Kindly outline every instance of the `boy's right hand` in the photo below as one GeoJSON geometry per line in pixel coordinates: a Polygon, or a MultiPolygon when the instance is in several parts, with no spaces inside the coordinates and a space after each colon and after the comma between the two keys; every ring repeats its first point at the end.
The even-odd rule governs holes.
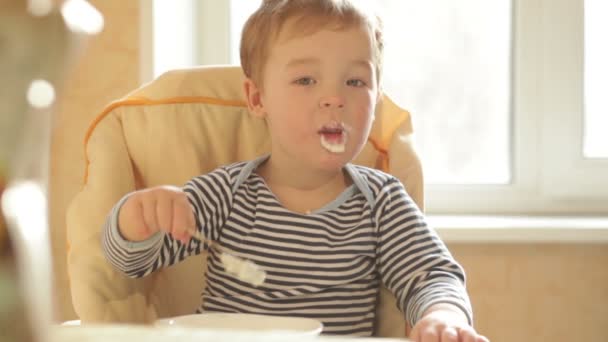
{"type": "Polygon", "coordinates": [[[173,238],[187,244],[191,237],[189,232],[196,229],[196,223],[192,208],[186,195],[179,187],[171,186],[159,186],[151,188],[137,191],[131,195],[123,204],[120,210],[118,220],[119,230],[122,236],[127,240],[136,242],[146,240],[158,231],[163,231],[170,234],[173,238]]]}

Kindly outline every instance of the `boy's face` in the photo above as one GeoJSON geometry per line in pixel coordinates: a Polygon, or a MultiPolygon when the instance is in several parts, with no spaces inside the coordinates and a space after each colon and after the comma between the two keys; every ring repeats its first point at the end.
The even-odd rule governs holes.
{"type": "Polygon", "coordinates": [[[251,108],[254,113],[267,119],[272,141],[272,159],[300,169],[337,170],[350,161],[360,152],[368,137],[378,97],[377,77],[373,60],[373,48],[369,33],[365,28],[355,26],[351,28],[337,31],[323,29],[311,35],[291,37],[281,34],[270,49],[263,73],[263,87],[259,90],[259,105],[251,108]]]}

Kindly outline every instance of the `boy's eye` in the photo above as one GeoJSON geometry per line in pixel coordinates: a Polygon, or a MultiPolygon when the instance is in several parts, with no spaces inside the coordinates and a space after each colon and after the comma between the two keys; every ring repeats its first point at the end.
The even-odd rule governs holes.
{"type": "Polygon", "coordinates": [[[346,82],[346,84],[349,86],[360,87],[365,86],[366,83],[363,81],[359,79],[351,79],[346,82]]]}
{"type": "Polygon", "coordinates": [[[294,81],[295,84],[302,85],[311,85],[316,83],[316,81],[310,77],[303,77],[294,81]]]}

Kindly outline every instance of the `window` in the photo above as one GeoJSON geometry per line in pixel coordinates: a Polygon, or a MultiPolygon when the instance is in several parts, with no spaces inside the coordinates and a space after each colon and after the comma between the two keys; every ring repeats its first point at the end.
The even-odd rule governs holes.
{"type": "MultiPolygon", "coordinates": [[[[604,132],[608,125],[607,106],[600,82],[608,77],[604,61],[608,53],[602,37],[606,24],[601,17],[607,7],[602,0],[464,0],[456,2],[449,0],[357,0],[376,9],[384,19],[386,40],[384,87],[389,96],[413,114],[417,148],[425,167],[427,211],[434,213],[478,213],[607,214],[608,208],[608,141],[604,132]]],[[[197,51],[221,50],[216,60],[198,54],[197,62],[203,64],[228,63],[238,64],[238,43],[242,25],[247,17],[259,4],[261,0],[241,0],[221,1],[202,0],[194,2],[192,13],[197,13],[192,26],[198,36],[197,51]],[[215,22],[213,28],[201,29],[201,23],[215,22]]]]}
{"type": "Polygon", "coordinates": [[[608,2],[600,0],[586,0],[585,4],[584,47],[584,97],[585,122],[584,129],[584,157],[589,158],[608,158],[608,138],[605,131],[608,127],[608,100],[605,93],[605,83],[608,78],[608,67],[606,63],[608,59],[608,46],[604,32],[608,32],[608,23],[604,18],[608,11],[608,2]]]}
{"type": "Polygon", "coordinates": [[[192,30],[195,19],[191,10],[194,0],[181,0],[172,2],[166,1],[154,1],[152,10],[153,12],[153,31],[154,35],[153,54],[154,58],[153,69],[154,75],[157,76],[163,72],[172,69],[192,66],[197,64],[194,42],[196,35],[193,29],[192,30]]]}

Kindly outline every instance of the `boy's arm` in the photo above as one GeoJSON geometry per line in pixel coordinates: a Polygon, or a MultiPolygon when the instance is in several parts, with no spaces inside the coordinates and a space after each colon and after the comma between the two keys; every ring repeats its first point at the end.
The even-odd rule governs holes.
{"type": "Polygon", "coordinates": [[[465,275],[461,266],[454,260],[444,244],[433,230],[428,227],[421,212],[407,194],[401,183],[397,179],[392,179],[385,185],[378,198],[378,212],[377,217],[379,225],[378,240],[379,266],[383,283],[395,294],[399,307],[412,327],[430,308],[441,303],[450,304],[459,308],[466,316],[470,325],[472,321],[472,312],[465,286],[465,275]]]}
{"type": "MultiPolygon", "coordinates": [[[[145,240],[136,242],[127,240],[120,232],[119,225],[119,215],[121,207],[133,193],[122,198],[113,208],[105,223],[102,239],[102,247],[108,261],[118,269],[132,277],[142,277],[162,267],[170,266],[192,255],[198,254],[208,247],[195,239],[190,239],[186,244],[178,240],[169,234],[160,230],[145,240]]],[[[228,214],[229,203],[231,200],[232,192],[225,189],[231,189],[229,174],[220,168],[212,173],[194,178],[185,185],[182,190],[186,194],[196,221],[196,229],[209,239],[216,240],[218,235],[217,231],[223,224],[228,214]]]]}

